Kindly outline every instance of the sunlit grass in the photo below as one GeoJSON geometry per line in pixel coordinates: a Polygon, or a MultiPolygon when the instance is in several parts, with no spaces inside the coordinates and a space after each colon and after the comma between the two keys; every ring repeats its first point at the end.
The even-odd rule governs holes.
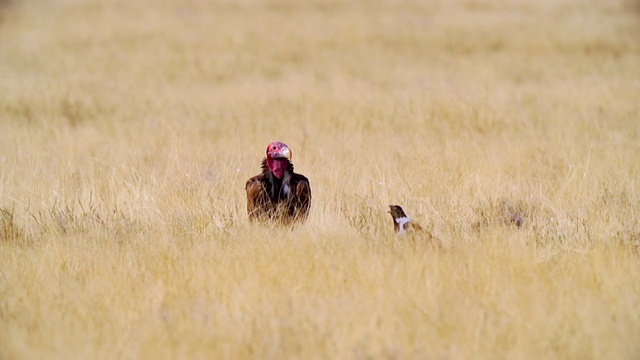
{"type": "Polygon", "coordinates": [[[637,248],[640,244],[640,106],[638,100],[640,72],[639,16],[636,4],[624,2],[369,2],[365,3],[273,1],[230,3],[188,1],[150,2],[0,1],[0,330],[0,358],[626,358],[640,357],[640,270],[637,248]],[[249,225],[246,215],[244,182],[258,171],[266,144],[279,139],[292,147],[295,170],[309,177],[314,197],[309,221],[292,229],[249,225]],[[393,236],[388,204],[401,204],[411,217],[436,236],[442,247],[393,236]],[[508,219],[513,211],[524,219],[521,228],[508,219]]]}

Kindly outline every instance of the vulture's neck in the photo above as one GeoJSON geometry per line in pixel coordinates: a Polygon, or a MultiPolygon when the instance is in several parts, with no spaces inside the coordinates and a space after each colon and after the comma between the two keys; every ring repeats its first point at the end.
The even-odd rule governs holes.
{"type": "Polygon", "coordinates": [[[261,165],[262,169],[262,172],[268,180],[270,186],[269,190],[269,194],[272,200],[277,201],[284,199],[288,199],[291,197],[292,193],[290,186],[290,182],[294,171],[293,165],[290,161],[287,168],[284,172],[282,179],[278,179],[273,172],[269,169],[266,158],[264,158],[261,165]]]}

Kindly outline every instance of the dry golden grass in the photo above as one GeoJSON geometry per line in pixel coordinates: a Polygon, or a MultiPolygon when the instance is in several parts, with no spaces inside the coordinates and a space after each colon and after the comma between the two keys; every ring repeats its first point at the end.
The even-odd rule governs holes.
{"type": "Polygon", "coordinates": [[[640,259],[635,247],[640,238],[640,9],[637,3],[621,1],[384,1],[362,2],[316,1],[14,1],[0,2],[0,359],[225,358],[488,358],[632,359],[640,357],[640,259]],[[315,197],[309,222],[292,230],[248,225],[245,212],[244,181],[257,172],[267,142],[283,140],[293,148],[296,169],[310,178],[315,197]],[[394,237],[386,205],[396,203],[443,242],[440,249],[394,237]],[[526,219],[521,230],[504,220],[505,206],[526,219]]]}

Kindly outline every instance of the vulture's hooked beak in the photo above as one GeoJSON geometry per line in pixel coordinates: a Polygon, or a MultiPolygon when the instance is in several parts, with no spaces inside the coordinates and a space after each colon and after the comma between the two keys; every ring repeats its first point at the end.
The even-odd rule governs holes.
{"type": "Polygon", "coordinates": [[[267,152],[267,162],[268,166],[271,171],[278,179],[282,179],[286,170],[290,166],[290,162],[292,157],[292,152],[286,144],[282,143],[273,143],[269,145],[267,152]]]}
{"type": "Polygon", "coordinates": [[[274,159],[286,159],[290,161],[292,157],[292,153],[290,149],[288,147],[284,146],[279,150],[279,151],[274,153],[271,157],[274,159]]]}

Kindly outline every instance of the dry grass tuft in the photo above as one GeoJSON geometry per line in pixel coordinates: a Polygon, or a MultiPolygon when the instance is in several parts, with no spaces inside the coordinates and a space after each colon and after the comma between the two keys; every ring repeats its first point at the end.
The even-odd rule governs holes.
{"type": "Polygon", "coordinates": [[[4,243],[11,242],[17,242],[24,238],[24,234],[19,228],[15,221],[15,215],[14,217],[15,210],[14,208],[10,209],[0,208],[0,241],[4,243]]]}

